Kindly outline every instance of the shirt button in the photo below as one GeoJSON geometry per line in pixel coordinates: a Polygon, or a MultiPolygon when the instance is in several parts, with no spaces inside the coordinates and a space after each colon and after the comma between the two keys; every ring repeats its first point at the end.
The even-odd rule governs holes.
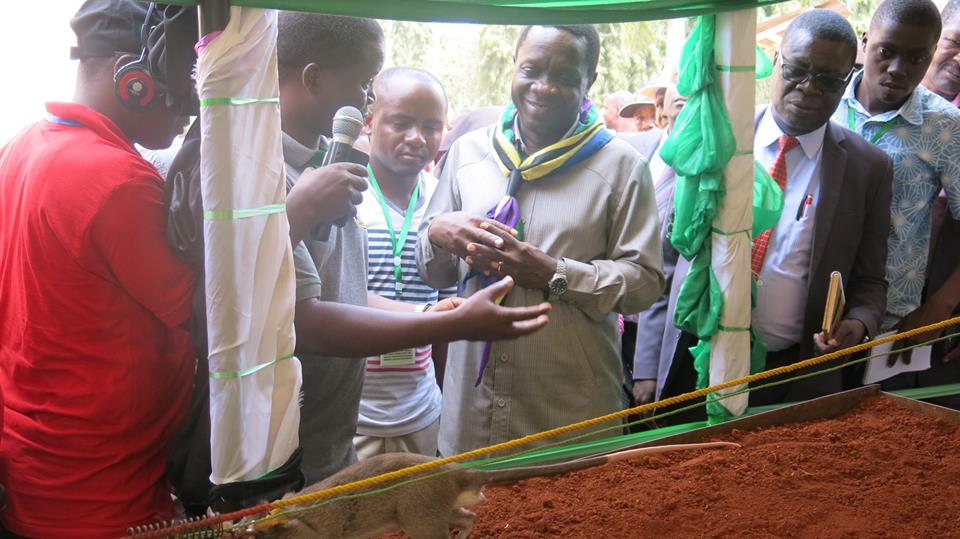
{"type": "Polygon", "coordinates": [[[501,398],[497,401],[497,405],[502,408],[503,407],[505,407],[506,403],[505,399],[501,398]]]}
{"type": "Polygon", "coordinates": [[[502,353],[501,355],[500,353],[499,359],[503,362],[507,362],[508,360],[508,356],[506,353],[502,353]]]}

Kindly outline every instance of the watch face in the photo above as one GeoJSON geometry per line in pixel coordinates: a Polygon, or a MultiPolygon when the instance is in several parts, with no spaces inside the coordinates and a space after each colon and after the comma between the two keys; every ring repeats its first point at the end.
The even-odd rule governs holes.
{"type": "Polygon", "coordinates": [[[550,289],[551,293],[555,296],[559,296],[563,294],[567,291],[567,283],[566,278],[558,277],[553,279],[550,283],[550,289]]]}

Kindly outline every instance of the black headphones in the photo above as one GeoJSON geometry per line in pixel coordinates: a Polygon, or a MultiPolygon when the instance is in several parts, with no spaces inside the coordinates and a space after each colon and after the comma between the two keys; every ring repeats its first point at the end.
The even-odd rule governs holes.
{"type": "Polygon", "coordinates": [[[151,2],[148,8],[145,20],[141,28],[141,39],[142,49],[139,58],[128,63],[121,67],[115,75],[114,82],[115,94],[122,104],[134,110],[142,110],[148,108],[153,102],[156,97],[156,85],[149,68],[147,42],[151,28],[150,23],[154,13],[155,3],[151,2]]]}

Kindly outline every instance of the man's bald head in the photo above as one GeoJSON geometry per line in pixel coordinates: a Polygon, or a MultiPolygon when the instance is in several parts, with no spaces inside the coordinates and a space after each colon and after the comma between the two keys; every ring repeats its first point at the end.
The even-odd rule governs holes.
{"type": "Polygon", "coordinates": [[[797,39],[802,40],[825,41],[836,43],[838,50],[846,52],[851,67],[855,63],[858,45],[856,34],[848,21],[836,12],[826,9],[812,9],[802,14],[791,22],[785,31],[781,45],[781,52],[792,41],[797,39]]]}
{"type": "MultiPolygon", "coordinates": [[[[375,100],[379,99],[381,95],[385,97],[390,95],[391,89],[403,86],[422,85],[433,89],[442,100],[445,111],[447,106],[447,99],[444,88],[438,78],[428,71],[411,67],[392,67],[384,70],[374,79],[373,88],[375,100]]],[[[375,101],[373,107],[377,106],[375,101]]]]}
{"type": "Polygon", "coordinates": [[[620,90],[609,95],[603,100],[604,111],[603,118],[605,126],[616,131],[632,130],[629,124],[633,123],[631,119],[623,119],[619,116],[619,112],[622,107],[634,100],[634,96],[628,91],[620,90]]]}
{"type": "Polygon", "coordinates": [[[388,182],[400,178],[414,178],[436,155],[441,141],[446,120],[447,100],[442,84],[435,76],[424,70],[406,67],[393,67],[383,71],[375,78],[373,86],[375,99],[365,120],[366,131],[370,138],[371,164],[378,179],[382,177],[388,182]]]}

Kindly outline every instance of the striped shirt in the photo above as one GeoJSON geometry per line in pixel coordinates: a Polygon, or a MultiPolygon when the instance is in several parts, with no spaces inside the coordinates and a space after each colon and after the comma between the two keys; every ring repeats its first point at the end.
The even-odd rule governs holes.
{"type": "MultiPolygon", "coordinates": [[[[436,381],[430,345],[414,348],[412,362],[405,364],[382,364],[381,356],[366,358],[366,371],[359,413],[358,434],[370,436],[386,437],[407,435],[427,427],[439,417],[441,394],[436,381]]],[[[363,193],[363,202],[357,207],[358,217],[366,224],[368,239],[368,290],[388,299],[414,303],[437,303],[439,292],[422,281],[418,273],[415,258],[417,231],[431,197],[436,189],[438,180],[430,174],[422,173],[420,181],[420,194],[410,228],[411,232],[406,239],[401,256],[402,297],[396,294],[393,249],[383,210],[371,188],[363,193]]],[[[404,220],[406,208],[399,208],[388,199],[387,204],[395,233],[399,235],[404,220]]]]}

